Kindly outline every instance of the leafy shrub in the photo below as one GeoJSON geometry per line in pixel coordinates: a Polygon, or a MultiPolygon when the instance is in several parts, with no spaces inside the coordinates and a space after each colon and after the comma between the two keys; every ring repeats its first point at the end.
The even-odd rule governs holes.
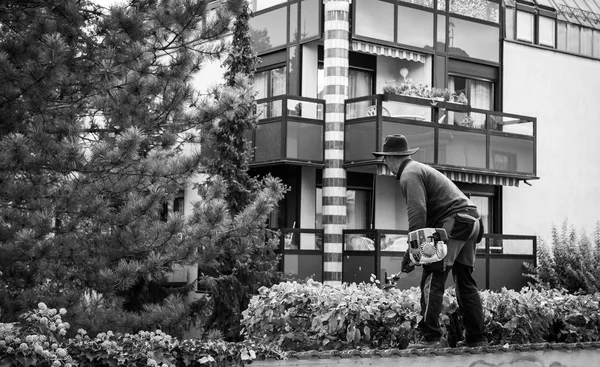
{"type": "MultiPolygon", "coordinates": [[[[270,288],[261,288],[258,295],[251,300],[248,308],[243,313],[244,318],[242,322],[249,338],[275,344],[287,350],[369,348],[404,348],[418,336],[416,329],[420,316],[419,290],[414,287],[405,291],[394,289],[384,290],[372,284],[354,284],[339,286],[327,286],[309,279],[306,283],[289,282],[281,283],[270,288]]],[[[445,310],[452,309],[453,297],[448,293],[444,297],[445,310]]]]}
{"type": "Polygon", "coordinates": [[[584,234],[578,235],[574,227],[569,225],[566,219],[560,230],[556,226],[552,226],[552,241],[550,247],[541,239],[539,240],[537,266],[535,267],[530,264],[526,264],[528,275],[537,285],[547,288],[563,288],[572,293],[581,292],[587,294],[600,292],[600,269],[597,265],[600,260],[600,222],[597,223],[593,236],[593,242],[584,234]]]}
{"type": "MultiPolygon", "coordinates": [[[[419,337],[416,327],[420,318],[419,289],[400,290],[396,289],[383,290],[372,284],[356,284],[334,287],[309,280],[306,284],[293,282],[281,283],[270,288],[262,288],[251,301],[242,321],[249,340],[274,343],[285,350],[303,350],[403,348],[419,337]]],[[[525,288],[519,292],[503,289],[498,292],[486,290],[481,292],[487,335],[492,344],[522,344],[544,342],[600,341],[600,320],[599,311],[600,293],[584,296],[572,295],[563,290],[532,289],[525,288]]],[[[449,287],[444,294],[444,308],[440,318],[443,332],[452,347],[463,335],[453,335],[460,330],[456,325],[460,320],[454,289],[449,287]]]]}

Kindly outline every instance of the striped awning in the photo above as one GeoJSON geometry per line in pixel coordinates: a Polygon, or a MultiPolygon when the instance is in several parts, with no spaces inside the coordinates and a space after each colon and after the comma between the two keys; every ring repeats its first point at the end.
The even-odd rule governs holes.
{"type": "Polygon", "coordinates": [[[362,41],[353,40],[351,46],[351,50],[366,53],[396,58],[409,60],[417,62],[425,63],[426,58],[425,55],[417,52],[405,50],[389,46],[384,46],[370,43],[362,41]]]}
{"type": "Polygon", "coordinates": [[[513,186],[518,186],[520,181],[518,178],[489,175],[478,173],[457,172],[453,171],[440,171],[453,181],[469,183],[485,184],[490,185],[513,186]]]}
{"type": "MultiPolygon", "coordinates": [[[[445,175],[453,181],[459,182],[491,185],[512,186],[518,187],[520,178],[490,175],[479,173],[460,172],[439,170],[445,175]]],[[[377,175],[392,176],[392,173],[385,164],[376,164],[376,171],[377,175]]]]}

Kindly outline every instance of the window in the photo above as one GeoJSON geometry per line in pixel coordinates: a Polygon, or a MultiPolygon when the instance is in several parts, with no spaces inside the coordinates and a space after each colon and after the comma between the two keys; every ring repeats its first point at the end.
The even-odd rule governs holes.
{"type": "MultiPolygon", "coordinates": [[[[257,92],[256,99],[260,99],[272,97],[284,94],[286,93],[286,67],[285,66],[255,73],[254,88],[257,92]]],[[[257,104],[257,114],[260,119],[282,116],[282,101],[280,100],[273,101],[257,104]]]]}
{"type": "Polygon", "coordinates": [[[274,48],[286,45],[287,41],[287,7],[281,7],[253,17],[249,20],[250,30],[250,34],[255,51],[259,53],[274,48]]]}
{"type": "Polygon", "coordinates": [[[554,48],[556,47],[555,40],[556,39],[555,34],[556,24],[556,20],[552,18],[540,16],[538,19],[539,23],[539,44],[542,45],[554,48]]]}
{"type": "Polygon", "coordinates": [[[500,35],[498,27],[462,19],[458,18],[450,17],[448,30],[449,50],[450,55],[462,57],[467,57],[497,62],[499,62],[499,51],[500,35]]]}
{"type": "Polygon", "coordinates": [[[376,0],[356,0],[354,19],[355,34],[358,35],[380,40],[394,42],[394,4],[376,0]]]}
{"type": "MultiPolygon", "coordinates": [[[[470,104],[473,108],[488,110],[494,110],[494,83],[491,81],[451,75],[449,76],[448,87],[450,90],[454,90],[457,94],[464,93],[470,104]]],[[[473,127],[477,127],[481,128],[485,127],[485,115],[474,113],[470,114],[473,119],[473,127]]],[[[452,120],[461,122],[464,117],[462,113],[453,112],[449,114],[449,124],[452,120]]]]}
{"type": "Polygon", "coordinates": [[[430,12],[412,8],[400,6],[398,6],[397,35],[397,43],[424,48],[431,48],[433,41],[433,16],[435,15],[430,12]]]}
{"type": "Polygon", "coordinates": [[[517,13],[517,40],[532,43],[534,43],[534,14],[529,12],[518,10],[517,13]]]}

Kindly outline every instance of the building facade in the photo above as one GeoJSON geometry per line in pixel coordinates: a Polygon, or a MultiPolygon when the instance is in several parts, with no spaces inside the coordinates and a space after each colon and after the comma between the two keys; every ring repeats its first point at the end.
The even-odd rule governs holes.
{"type": "MultiPolygon", "coordinates": [[[[270,226],[281,230],[282,271],[332,284],[380,280],[400,271],[408,225],[404,200],[395,180],[370,152],[378,150],[387,134],[403,133],[412,145],[420,148],[413,158],[431,165],[452,179],[477,204],[485,223],[485,237],[479,245],[475,275],[480,288],[519,288],[525,284],[523,262],[534,262],[538,236],[549,239],[551,226],[566,220],[591,232],[599,218],[593,204],[600,194],[599,144],[600,102],[600,3],[595,0],[494,1],[490,0],[252,0],[251,38],[262,61],[255,77],[259,127],[245,136],[255,148],[251,171],[258,175],[269,173],[282,179],[291,189],[270,220],[270,226]]],[[[417,286],[420,272],[414,272],[402,286],[417,286]]],[[[186,203],[194,199],[194,192],[186,192],[186,203]]]]}

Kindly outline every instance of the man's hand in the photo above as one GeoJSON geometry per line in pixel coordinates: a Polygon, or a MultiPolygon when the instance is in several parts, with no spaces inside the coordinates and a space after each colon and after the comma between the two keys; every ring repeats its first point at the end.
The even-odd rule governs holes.
{"type": "Polygon", "coordinates": [[[410,247],[405,253],[402,262],[401,267],[401,271],[406,273],[410,273],[411,272],[415,269],[415,265],[410,258],[410,247]]]}

